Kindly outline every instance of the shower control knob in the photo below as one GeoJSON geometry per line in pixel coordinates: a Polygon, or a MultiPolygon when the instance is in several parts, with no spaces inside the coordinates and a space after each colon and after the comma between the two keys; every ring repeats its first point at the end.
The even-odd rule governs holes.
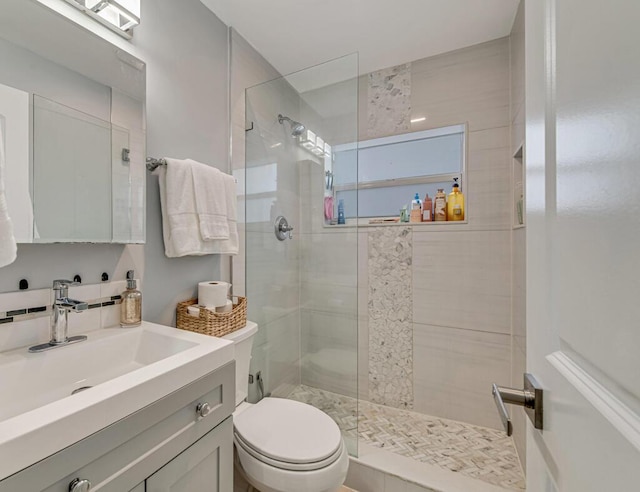
{"type": "Polygon", "coordinates": [[[288,238],[290,239],[294,238],[292,232],[294,228],[288,224],[287,219],[283,216],[278,216],[276,219],[274,224],[275,234],[278,240],[283,241],[288,238]]]}
{"type": "Polygon", "coordinates": [[[69,485],[69,492],[89,492],[92,485],[90,481],[85,479],[76,478],[76,479],[72,481],[69,485]]]}
{"type": "Polygon", "coordinates": [[[196,408],[196,412],[199,418],[203,418],[209,415],[212,411],[211,407],[208,402],[203,402],[205,403],[199,403],[196,408]]]}

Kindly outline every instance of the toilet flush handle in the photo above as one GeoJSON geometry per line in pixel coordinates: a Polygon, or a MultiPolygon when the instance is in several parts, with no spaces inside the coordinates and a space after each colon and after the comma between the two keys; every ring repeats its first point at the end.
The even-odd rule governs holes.
{"type": "Polygon", "coordinates": [[[199,418],[203,418],[209,415],[212,411],[212,409],[208,402],[203,402],[205,403],[199,403],[196,408],[196,412],[199,418]]]}

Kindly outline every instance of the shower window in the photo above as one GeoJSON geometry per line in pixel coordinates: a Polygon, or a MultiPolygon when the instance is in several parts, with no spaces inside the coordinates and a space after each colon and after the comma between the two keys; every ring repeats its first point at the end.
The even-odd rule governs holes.
{"type": "Polygon", "coordinates": [[[432,198],[438,190],[450,188],[456,177],[464,192],[465,148],[466,125],[456,125],[447,127],[360,142],[358,146],[354,145],[336,146],[333,161],[326,163],[327,171],[333,173],[333,191],[335,203],[344,200],[345,214],[347,218],[372,218],[397,217],[400,209],[409,204],[416,193],[422,198],[428,193],[432,198]],[[357,154],[358,166],[350,165],[357,154]],[[357,175],[352,171],[357,168],[357,175]]]}

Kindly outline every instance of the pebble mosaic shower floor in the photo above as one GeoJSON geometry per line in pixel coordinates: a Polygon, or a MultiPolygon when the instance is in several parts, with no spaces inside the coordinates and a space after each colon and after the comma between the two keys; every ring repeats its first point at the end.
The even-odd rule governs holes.
{"type": "Polygon", "coordinates": [[[501,431],[384,406],[362,401],[358,403],[356,399],[302,385],[295,388],[287,397],[315,406],[331,416],[340,426],[345,438],[359,439],[363,442],[418,461],[430,464],[501,487],[514,490],[525,490],[525,482],[520,463],[512,439],[501,431]]]}

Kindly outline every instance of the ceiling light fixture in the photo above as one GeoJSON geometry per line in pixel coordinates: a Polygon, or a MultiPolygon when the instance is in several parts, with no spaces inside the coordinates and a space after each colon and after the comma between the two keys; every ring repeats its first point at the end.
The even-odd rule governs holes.
{"type": "Polygon", "coordinates": [[[140,24],[140,17],[131,10],[139,11],[140,0],[65,0],[70,4],[82,11],[86,14],[115,32],[128,39],[132,38],[132,31],[134,27],[140,24]]]}
{"type": "Polygon", "coordinates": [[[410,122],[412,123],[416,123],[421,122],[426,120],[426,117],[417,117],[419,118],[411,119],[410,122]]]}

